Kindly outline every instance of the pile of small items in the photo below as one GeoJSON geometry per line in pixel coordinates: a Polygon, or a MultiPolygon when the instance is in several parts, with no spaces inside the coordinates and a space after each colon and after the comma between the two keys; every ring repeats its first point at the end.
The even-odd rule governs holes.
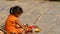
{"type": "Polygon", "coordinates": [[[32,34],[33,31],[37,33],[39,33],[41,30],[36,26],[32,25],[24,24],[26,31],[26,33],[31,32],[32,34]]]}

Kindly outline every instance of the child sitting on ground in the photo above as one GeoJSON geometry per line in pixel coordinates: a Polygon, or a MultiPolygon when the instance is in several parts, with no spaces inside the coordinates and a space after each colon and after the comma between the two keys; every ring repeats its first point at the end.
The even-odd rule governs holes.
{"type": "Polygon", "coordinates": [[[18,19],[19,15],[20,17],[23,12],[22,8],[18,6],[13,6],[15,7],[11,7],[10,10],[10,14],[7,19],[5,23],[5,27],[4,27],[7,33],[8,34],[25,34],[24,31],[24,30],[23,27],[24,28],[22,24],[20,23],[19,23],[18,19]],[[17,25],[22,26],[22,28],[19,28],[18,29],[17,25]]]}

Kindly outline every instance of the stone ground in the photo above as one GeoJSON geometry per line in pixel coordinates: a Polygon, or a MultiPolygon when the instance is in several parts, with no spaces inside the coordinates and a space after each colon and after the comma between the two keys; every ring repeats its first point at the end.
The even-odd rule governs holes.
{"type": "Polygon", "coordinates": [[[21,2],[17,1],[0,1],[0,24],[1,28],[0,26],[1,29],[2,27],[3,26],[6,19],[9,14],[9,11],[10,7],[15,6],[17,5],[22,7],[24,12],[20,18],[19,16],[19,21],[20,19],[21,23],[25,23],[32,24],[33,22],[37,22],[36,23],[35,25],[39,26],[41,28],[41,32],[39,33],[34,33],[37,34],[60,34],[60,2],[52,2],[46,1],[42,2],[32,1],[22,1],[24,2],[20,1],[21,2]],[[35,20],[38,19],[37,21],[35,20]]]}

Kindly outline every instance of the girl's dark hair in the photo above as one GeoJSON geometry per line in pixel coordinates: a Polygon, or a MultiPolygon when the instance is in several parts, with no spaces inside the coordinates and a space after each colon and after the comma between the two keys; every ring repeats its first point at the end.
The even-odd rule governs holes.
{"type": "Polygon", "coordinates": [[[10,14],[11,14],[15,15],[16,13],[20,14],[24,13],[23,12],[22,8],[18,6],[13,6],[15,7],[11,7],[10,10],[10,14]]]}

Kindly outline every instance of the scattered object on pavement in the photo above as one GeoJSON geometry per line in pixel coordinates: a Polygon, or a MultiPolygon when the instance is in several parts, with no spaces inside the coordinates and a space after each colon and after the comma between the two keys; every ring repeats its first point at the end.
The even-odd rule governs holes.
{"type": "Polygon", "coordinates": [[[39,27],[38,29],[38,26],[34,25],[31,25],[30,28],[35,30],[34,31],[34,32],[39,33],[41,31],[39,27]]]}
{"type": "Polygon", "coordinates": [[[6,8],[6,6],[2,6],[1,8],[0,6],[0,11],[7,9],[6,8]]]}
{"type": "Polygon", "coordinates": [[[26,33],[31,32],[32,34],[32,29],[30,28],[28,24],[24,24],[24,25],[26,32],[26,33]]]}
{"type": "Polygon", "coordinates": [[[0,30],[0,34],[7,34],[5,30],[1,29],[0,30]]]}
{"type": "Polygon", "coordinates": [[[35,28],[34,30],[37,34],[38,33],[41,31],[39,28],[35,28]]]}
{"type": "Polygon", "coordinates": [[[0,31],[0,34],[4,34],[4,32],[0,31]]]}
{"type": "Polygon", "coordinates": [[[29,26],[31,29],[36,28],[36,26],[31,25],[29,26]]]}
{"type": "Polygon", "coordinates": [[[24,24],[24,25],[26,29],[25,28],[27,34],[29,32],[33,32],[33,31],[37,33],[39,33],[41,31],[39,27],[38,29],[38,26],[32,25],[29,26],[28,24],[24,24]]]}

